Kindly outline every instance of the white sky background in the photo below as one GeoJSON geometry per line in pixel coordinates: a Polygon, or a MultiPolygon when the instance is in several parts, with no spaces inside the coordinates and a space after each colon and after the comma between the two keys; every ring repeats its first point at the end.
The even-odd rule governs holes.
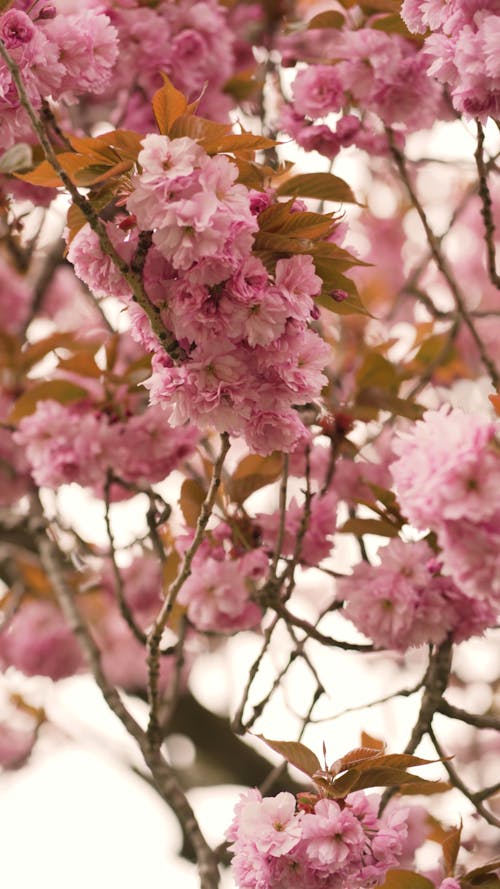
{"type": "MultiPolygon", "coordinates": [[[[9,672],[7,682],[10,691],[24,691],[28,700],[43,700],[52,723],[43,729],[30,765],[18,772],[0,775],[0,884],[7,889],[90,889],[134,889],[159,886],[198,889],[199,883],[194,868],[176,857],[181,835],[175,818],[151,788],[131,773],[130,764],[141,764],[132,744],[105,706],[91,680],[80,676],[57,684],[42,680],[26,680],[9,672]]],[[[407,659],[411,669],[398,673],[390,663],[325,650],[317,659],[323,681],[333,697],[314,712],[327,716],[360,701],[368,701],[409,684],[421,675],[424,659],[422,653],[412,652],[407,659]]],[[[321,757],[322,739],[326,739],[330,760],[358,744],[360,727],[387,739],[391,750],[396,751],[406,743],[418,699],[398,699],[395,703],[312,727],[305,738],[321,757]]],[[[201,658],[194,667],[193,686],[204,704],[217,710],[228,698],[235,708],[250,665],[261,643],[249,633],[229,641],[226,652],[201,658]]],[[[241,788],[229,787],[198,790],[189,795],[210,841],[220,842],[241,788]]],[[[489,692],[485,683],[494,676],[498,665],[495,651],[480,641],[463,645],[458,660],[463,664],[464,674],[476,680],[471,690],[477,707],[487,706],[489,692]]],[[[443,143],[442,132],[447,131],[446,154],[471,157],[472,141],[461,124],[439,126],[433,138],[417,136],[410,141],[416,153],[430,154],[443,143]]],[[[73,486],[62,493],[62,502],[93,529],[103,524],[102,509],[73,486]]],[[[282,702],[273,708],[273,722],[266,716],[257,727],[271,737],[294,738],[298,724],[282,702]]],[[[362,168],[354,153],[346,152],[334,167],[355,189],[364,187],[362,168]]],[[[124,535],[133,533],[137,522],[137,500],[121,506],[124,535]]],[[[457,794],[455,811],[448,795],[443,802],[449,819],[470,809],[457,794]]],[[[452,738],[450,723],[442,720],[443,743],[452,738]]],[[[293,697],[302,704],[303,689],[299,675],[293,697]]],[[[223,887],[233,886],[228,876],[223,887]]]]}

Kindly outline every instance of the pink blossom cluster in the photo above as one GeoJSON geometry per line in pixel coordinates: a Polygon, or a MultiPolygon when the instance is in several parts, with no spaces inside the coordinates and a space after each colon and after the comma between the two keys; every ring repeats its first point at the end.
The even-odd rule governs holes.
{"type": "Polygon", "coordinates": [[[415,44],[396,34],[389,34],[368,28],[350,30],[343,28],[332,41],[329,50],[332,54],[331,63],[310,64],[298,72],[292,85],[293,99],[282,111],[280,125],[306,150],[316,150],[330,158],[335,157],[342,148],[353,144],[372,153],[384,153],[387,149],[383,126],[393,126],[404,133],[431,126],[442,111],[441,87],[427,74],[428,60],[415,44]],[[336,125],[331,125],[327,118],[332,113],[337,115],[336,125]],[[353,105],[362,111],[362,118],[351,112],[353,105]]]}
{"type": "Polygon", "coordinates": [[[301,811],[293,794],[283,792],[274,797],[263,797],[256,788],[243,795],[235,809],[235,817],[226,835],[233,853],[232,870],[236,885],[242,889],[358,889],[382,882],[387,871],[399,865],[407,832],[407,809],[393,806],[379,818],[377,812],[379,797],[358,791],[341,800],[319,799],[310,811],[301,811]]]}
{"type": "Polygon", "coordinates": [[[496,613],[489,603],[470,596],[457,587],[451,578],[440,574],[440,564],[426,541],[407,543],[395,538],[379,552],[380,564],[375,567],[363,561],[355,567],[352,574],[338,581],[337,596],[345,602],[343,614],[354,623],[359,630],[373,640],[376,647],[405,651],[409,648],[427,643],[442,643],[450,634],[455,642],[460,642],[474,635],[479,635],[495,623],[496,613]]]}
{"type": "Polygon", "coordinates": [[[140,132],[148,132],[153,124],[149,101],[161,84],[161,72],[166,73],[177,88],[191,100],[197,99],[203,94],[199,112],[212,119],[226,119],[233,102],[223,92],[224,83],[234,74],[240,55],[242,61],[248,63],[248,52],[243,52],[247,30],[255,17],[255,11],[249,7],[249,16],[231,16],[218,0],[181,0],[175,3],[165,0],[147,5],[137,0],[128,0],[124,3],[116,0],[87,0],[89,8],[104,11],[117,31],[119,52],[109,93],[103,97],[114,101],[113,114],[120,119],[120,124],[140,132]],[[238,41],[232,24],[237,26],[240,35],[238,41]]]}
{"type": "MultiPolygon", "coordinates": [[[[245,550],[233,543],[231,529],[224,523],[220,523],[204,540],[193,558],[191,574],[182,587],[177,599],[178,603],[186,608],[187,616],[194,628],[202,632],[230,633],[256,627],[261,620],[262,610],[255,600],[259,583],[265,579],[268,569],[268,559],[262,549],[245,550]]],[[[187,547],[190,541],[189,535],[180,543],[187,547]]]]}
{"type": "Polygon", "coordinates": [[[54,680],[58,680],[71,676],[82,668],[82,660],[78,643],[59,609],[50,600],[28,600],[23,603],[0,636],[0,663],[4,669],[10,665],[28,676],[47,676],[54,680]]]}
{"type": "MultiPolygon", "coordinates": [[[[84,10],[70,14],[58,15],[54,6],[31,4],[30,13],[13,7],[0,16],[0,38],[19,69],[29,98],[35,109],[40,109],[43,99],[74,101],[76,95],[102,92],[109,80],[118,53],[117,34],[108,17],[100,12],[84,10]]],[[[0,61],[0,148],[7,149],[19,141],[32,139],[32,133],[29,118],[21,105],[16,88],[6,65],[0,61]]]]}
{"type": "MultiPolygon", "coordinates": [[[[321,496],[317,494],[312,496],[306,530],[303,537],[299,558],[300,563],[307,566],[312,566],[316,565],[330,554],[332,547],[332,538],[336,529],[337,497],[335,491],[331,490],[321,496]]],[[[286,511],[283,538],[280,552],[282,556],[294,556],[296,543],[304,516],[304,509],[293,497],[286,511]]],[[[262,544],[266,550],[275,551],[278,542],[281,519],[281,514],[279,510],[271,514],[260,513],[256,515],[256,522],[262,537],[262,544]]]]}
{"type": "Polygon", "coordinates": [[[401,432],[394,444],[394,450],[398,457],[391,469],[402,510],[410,522],[420,530],[432,529],[437,534],[444,570],[466,594],[497,609],[500,602],[499,552],[500,530],[500,511],[498,505],[498,493],[500,489],[500,452],[497,438],[498,422],[486,415],[470,414],[443,406],[440,410],[430,411],[407,432],[401,432]]]}
{"type": "Polygon", "coordinates": [[[161,481],[187,457],[193,452],[199,437],[195,428],[172,429],[164,412],[159,408],[148,408],[144,413],[131,416],[122,420],[98,409],[88,400],[65,405],[53,400],[39,401],[34,413],[22,419],[14,436],[15,443],[24,450],[36,484],[54,488],[73,482],[102,491],[109,469],[118,478],[133,485],[147,485],[161,481]]]}
{"type": "MultiPolygon", "coordinates": [[[[317,398],[327,380],[322,371],[329,359],[330,349],[308,325],[317,312],[313,298],[321,289],[321,279],[315,274],[312,256],[304,255],[278,260],[273,276],[252,252],[254,235],[258,229],[257,215],[274,199],[235,183],[238,174],[236,166],[223,156],[210,157],[193,139],[150,135],[144,139],[139,161],[142,172],[135,177],[127,205],[141,230],[153,232],[153,247],[149,250],[144,267],[144,287],[166,329],[184,352],[185,359],[176,365],[153,333],[144,311],[129,299],[129,290],[101,249],[97,238],[86,225],[71,242],[69,257],[78,275],[96,292],[119,296],[128,302],[133,334],[153,356],[153,374],[148,383],[151,402],[166,407],[171,424],[178,426],[188,422],[245,437],[250,449],[265,454],[279,449],[292,450],[307,434],[295,408],[317,398]]],[[[123,258],[130,258],[138,234],[125,234],[116,228],[111,237],[123,258]]]]}
{"type": "Polygon", "coordinates": [[[448,86],[455,109],[469,117],[477,117],[485,122],[488,116],[498,117],[500,106],[500,20],[497,0],[455,0],[445,3],[431,3],[426,0],[403,0],[401,14],[410,31],[423,34],[431,30],[424,43],[424,51],[430,62],[429,73],[448,86]]]}

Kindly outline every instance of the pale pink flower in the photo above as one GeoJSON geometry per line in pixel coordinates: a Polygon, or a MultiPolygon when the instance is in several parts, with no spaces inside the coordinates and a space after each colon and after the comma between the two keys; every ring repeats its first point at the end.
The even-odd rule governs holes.
{"type": "Polygon", "coordinates": [[[278,857],[292,850],[297,844],[301,836],[301,818],[295,814],[296,800],[292,793],[282,792],[275,797],[264,798],[260,801],[250,799],[239,811],[239,824],[238,837],[243,840],[251,841],[260,853],[278,857]]]}
{"type": "MultiPolygon", "coordinates": [[[[67,255],[69,262],[73,265],[76,275],[98,296],[113,296],[128,301],[131,295],[131,290],[125,279],[112,260],[102,249],[97,235],[87,222],[74,237],[69,246],[67,255]]],[[[110,240],[122,259],[130,263],[137,245],[137,236],[127,237],[114,223],[106,223],[106,230],[110,240]]]]}
{"type": "Polygon", "coordinates": [[[476,414],[469,415],[458,409],[449,410],[444,405],[439,411],[429,411],[407,432],[401,433],[394,443],[394,451],[400,457],[392,464],[391,469],[402,509],[409,521],[418,528],[439,527],[443,522],[465,518],[475,521],[486,519],[496,511],[500,492],[500,456],[492,444],[498,424],[488,417],[476,414]]]}
{"type": "Polygon", "coordinates": [[[364,832],[358,820],[348,808],[341,809],[336,801],[329,799],[322,799],[314,806],[314,814],[303,815],[302,837],[304,853],[310,865],[322,873],[333,874],[348,866],[349,870],[355,870],[360,861],[366,839],[364,832]]]}

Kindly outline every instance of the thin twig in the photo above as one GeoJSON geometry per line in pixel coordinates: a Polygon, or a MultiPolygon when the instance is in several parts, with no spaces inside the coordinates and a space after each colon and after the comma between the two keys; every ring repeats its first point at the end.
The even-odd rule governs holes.
{"type": "Polygon", "coordinates": [[[475,157],[478,174],[479,185],[478,190],[482,205],[481,210],[484,222],[488,272],[491,283],[500,290],[500,276],[497,271],[496,264],[495,235],[495,224],[492,209],[492,201],[488,185],[486,165],[484,159],[484,131],[481,123],[477,118],[476,122],[477,128],[477,147],[475,153],[475,157]]]}
{"type": "Polygon", "coordinates": [[[410,198],[423,226],[432,257],[437,267],[445,279],[452,294],[459,313],[470,333],[476,345],[482,362],[486,369],[495,388],[499,388],[500,378],[495,364],[487,353],[485,346],[472,321],[466,306],[465,300],[448,266],[447,261],[441,251],[439,242],[431,227],[424,209],[413,186],[408,173],[404,156],[396,144],[391,128],[386,128],[387,136],[391,153],[410,198]]]}
{"type": "Polygon", "coordinates": [[[447,755],[437,739],[431,725],[427,731],[438,755],[443,761],[443,765],[447,772],[452,783],[465,797],[469,799],[474,806],[477,812],[490,824],[496,827],[500,827],[500,819],[496,818],[493,814],[486,809],[481,800],[477,798],[475,793],[470,790],[464,783],[455,768],[447,757],[447,755]]]}
{"type": "Polygon", "coordinates": [[[183,562],[178,575],[168,591],[163,605],[155,621],[148,638],[148,660],[149,682],[150,716],[148,731],[151,740],[155,739],[161,743],[161,733],[158,721],[158,712],[159,700],[158,687],[160,644],[166,626],[178,594],[191,573],[192,561],[203,539],[205,530],[212,513],[221,483],[221,477],[223,465],[230,446],[230,439],[228,433],[222,433],[220,453],[214,465],[211,482],[199,515],[193,540],[185,554],[183,562]]]}
{"type": "Polygon", "coordinates": [[[442,699],[438,707],[439,712],[448,717],[454,719],[461,721],[481,729],[494,729],[500,731],[500,716],[488,714],[474,714],[449,704],[446,700],[442,699]]]}
{"type": "Polygon", "coordinates": [[[60,163],[49,138],[44,123],[37,115],[24,86],[19,68],[6,50],[4,43],[0,39],[0,55],[6,63],[17,90],[20,102],[28,115],[33,129],[37,136],[44,151],[46,158],[60,178],[67,191],[71,196],[75,205],[80,209],[98,238],[101,249],[111,260],[131,289],[132,299],[139,304],[148,317],[152,329],[167,352],[174,358],[179,358],[179,347],[172,334],[165,329],[157,311],[148,298],[141,279],[120,256],[109,238],[105,227],[92,205],[80,192],[60,163]]]}
{"type": "Polygon", "coordinates": [[[110,475],[108,473],[104,487],[104,502],[105,508],[104,513],[105,523],[109,544],[109,552],[115,584],[115,591],[121,615],[127,624],[133,635],[141,645],[145,646],[147,639],[146,635],[137,624],[131,609],[129,606],[124,593],[124,585],[123,578],[116,559],[116,550],[110,514],[110,490],[112,482],[110,475]]]}
{"type": "Polygon", "coordinates": [[[59,548],[49,535],[49,531],[39,499],[35,495],[32,505],[31,522],[41,561],[54,590],[61,608],[75,637],[80,645],[89,667],[104,698],[109,707],[122,723],[129,734],[135,739],[150,770],[160,795],[174,811],[195,852],[200,880],[200,889],[219,889],[219,874],[216,856],[206,841],[187,798],[179,783],[174,771],[165,760],[159,749],[153,747],[148,736],[127,709],[116,688],[108,680],[102,668],[100,651],[85,620],[77,607],[74,594],[65,577],[66,564],[59,548]]]}

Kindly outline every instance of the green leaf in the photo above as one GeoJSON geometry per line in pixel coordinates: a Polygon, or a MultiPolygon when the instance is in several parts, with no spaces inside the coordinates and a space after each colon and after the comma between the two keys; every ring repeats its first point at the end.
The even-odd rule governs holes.
{"type": "Polygon", "coordinates": [[[18,423],[22,418],[35,412],[39,401],[54,400],[62,404],[69,404],[89,397],[89,392],[85,389],[71,382],[64,380],[53,380],[42,382],[34,385],[15,402],[7,420],[11,423],[18,423]]]}
{"type": "Polygon", "coordinates": [[[394,538],[398,536],[399,532],[398,527],[387,521],[379,519],[369,519],[371,518],[361,519],[354,518],[346,521],[341,527],[336,530],[341,533],[351,533],[357,536],[362,536],[366,534],[370,534],[383,537],[394,538]]]}
{"type": "Polygon", "coordinates": [[[275,452],[268,456],[248,455],[239,463],[234,472],[230,481],[226,485],[230,498],[240,505],[254,492],[275,481],[280,477],[283,466],[283,460],[280,452],[275,452]]]}
{"type": "Polygon", "coordinates": [[[326,11],[316,15],[307,23],[307,30],[328,28],[333,29],[339,29],[345,24],[345,17],[339,12],[331,10],[326,11]]]}
{"type": "Polygon", "coordinates": [[[379,889],[435,889],[434,884],[427,878],[421,875],[411,871],[402,869],[388,871],[384,881],[379,887],[379,889]]]}
{"type": "Polygon", "coordinates": [[[393,364],[381,355],[371,350],[366,356],[356,375],[356,382],[359,389],[378,387],[397,394],[401,380],[400,376],[393,364]]]}
{"type": "Polygon", "coordinates": [[[342,179],[328,172],[300,174],[292,177],[279,184],[276,194],[307,198],[314,198],[327,201],[346,203],[358,203],[349,185],[342,179]]]}
{"type": "Polygon", "coordinates": [[[321,765],[314,752],[300,742],[292,742],[266,739],[262,734],[257,736],[268,745],[272,749],[284,757],[288,763],[292,765],[310,777],[316,772],[321,771],[321,765]]]}
{"type": "Polygon", "coordinates": [[[234,134],[224,135],[218,138],[208,138],[201,140],[201,145],[208,154],[214,154],[222,152],[235,153],[239,152],[264,150],[272,148],[279,144],[274,140],[249,133],[242,133],[240,134],[234,134]]]}
{"type": "Polygon", "coordinates": [[[164,84],[154,95],[152,100],[153,112],[161,135],[169,135],[174,122],[186,112],[187,106],[187,101],[182,92],[175,88],[167,76],[162,73],[164,84]]]}
{"type": "Polygon", "coordinates": [[[399,34],[407,39],[412,40],[420,44],[424,42],[424,36],[419,34],[414,34],[409,31],[399,13],[394,13],[375,19],[370,25],[371,28],[392,34],[393,33],[399,34]]]}
{"type": "Polygon", "coordinates": [[[416,420],[421,419],[426,408],[410,399],[402,399],[381,387],[371,386],[361,390],[357,395],[356,402],[359,406],[376,408],[376,414],[380,410],[384,410],[398,416],[402,416],[412,420],[416,420]]]}
{"type": "MultiPolygon", "coordinates": [[[[29,370],[56,348],[76,349],[77,341],[74,333],[69,333],[57,332],[28,345],[21,353],[20,360],[20,366],[24,372],[29,370]]],[[[99,347],[95,345],[94,349],[99,347]]]]}

